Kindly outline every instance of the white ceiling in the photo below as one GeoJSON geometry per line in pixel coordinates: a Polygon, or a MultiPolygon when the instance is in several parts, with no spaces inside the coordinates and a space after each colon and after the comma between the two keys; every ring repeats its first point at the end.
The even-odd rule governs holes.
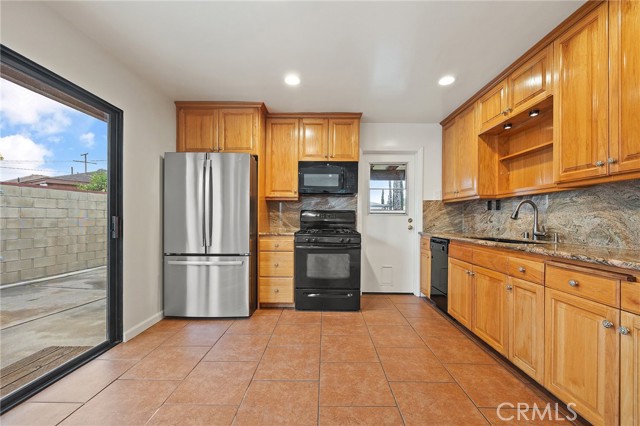
{"type": "Polygon", "coordinates": [[[116,58],[174,100],[229,100],[264,101],[271,112],[324,111],[364,112],[363,121],[430,123],[440,121],[579,7],[583,1],[434,1],[412,2],[193,2],[189,1],[117,2],[46,2],[48,6],[75,27],[101,45],[116,58]],[[294,88],[283,85],[284,74],[293,71],[300,74],[303,84],[294,88]],[[436,83],[443,74],[454,74],[458,80],[451,86],[441,87],[436,83]]]}

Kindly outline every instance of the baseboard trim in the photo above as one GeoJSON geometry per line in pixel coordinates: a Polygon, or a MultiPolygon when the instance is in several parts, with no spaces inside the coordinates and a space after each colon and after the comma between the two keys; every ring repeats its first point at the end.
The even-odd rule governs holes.
{"type": "Polygon", "coordinates": [[[129,329],[124,331],[123,337],[123,341],[127,341],[131,339],[164,318],[164,313],[165,312],[161,311],[157,313],[137,324],[129,329]]]}

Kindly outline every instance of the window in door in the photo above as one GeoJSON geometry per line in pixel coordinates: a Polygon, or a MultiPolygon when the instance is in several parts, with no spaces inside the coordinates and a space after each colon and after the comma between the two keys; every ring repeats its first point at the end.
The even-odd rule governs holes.
{"type": "Polygon", "coordinates": [[[401,163],[389,164],[387,163],[370,163],[369,190],[369,214],[407,214],[406,208],[407,204],[407,184],[406,177],[407,163],[401,163]]]}

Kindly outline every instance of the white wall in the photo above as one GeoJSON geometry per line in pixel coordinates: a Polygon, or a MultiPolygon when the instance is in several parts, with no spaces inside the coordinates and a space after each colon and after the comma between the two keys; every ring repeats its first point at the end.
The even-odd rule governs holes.
{"type": "Polygon", "coordinates": [[[423,200],[441,200],[441,172],[442,168],[441,131],[441,126],[437,124],[374,123],[361,123],[360,147],[362,152],[373,151],[416,151],[423,147],[423,200]]]}
{"type": "Polygon", "coordinates": [[[135,75],[102,50],[97,44],[72,28],[68,23],[42,4],[30,2],[2,2],[1,43],[118,107],[124,111],[124,241],[124,283],[124,323],[125,339],[130,338],[161,318],[162,311],[161,170],[161,155],[166,151],[175,151],[175,107],[170,99],[135,75]]]}

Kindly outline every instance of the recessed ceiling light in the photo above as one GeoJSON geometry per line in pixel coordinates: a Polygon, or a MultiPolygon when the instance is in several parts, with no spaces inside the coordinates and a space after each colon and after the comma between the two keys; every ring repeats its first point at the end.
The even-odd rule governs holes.
{"type": "Polygon", "coordinates": [[[446,75],[439,79],[438,84],[442,86],[446,86],[451,84],[455,81],[455,77],[454,77],[450,75],[446,75]]]}
{"type": "Polygon", "coordinates": [[[286,84],[291,86],[295,86],[299,85],[301,81],[299,76],[295,74],[290,74],[286,75],[284,80],[286,84]]]}

